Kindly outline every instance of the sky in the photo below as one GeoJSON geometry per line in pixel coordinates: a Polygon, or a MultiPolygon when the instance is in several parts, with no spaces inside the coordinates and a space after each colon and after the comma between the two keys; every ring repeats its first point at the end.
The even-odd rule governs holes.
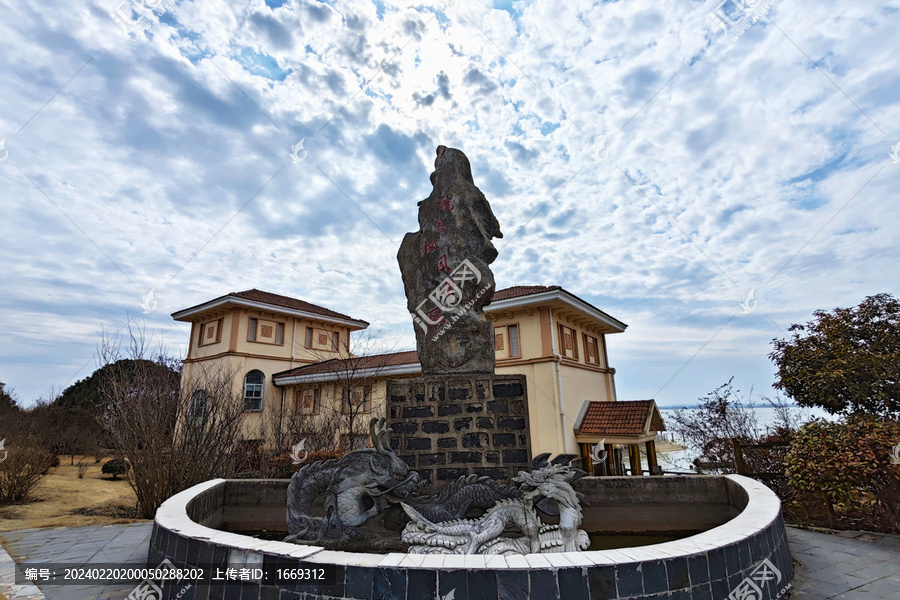
{"type": "Polygon", "coordinates": [[[102,338],[137,328],[176,356],[184,356],[189,330],[170,313],[230,292],[256,288],[300,298],[370,322],[381,349],[406,350],[416,346],[395,254],[404,233],[418,229],[416,202],[428,196],[437,145],[462,149],[504,232],[493,268],[498,288],[527,284],[559,285],[629,325],[607,341],[619,399],[655,398],[661,406],[690,404],[731,378],[743,394],[773,395],[772,341],[820,309],[853,306],[870,294],[900,294],[898,191],[900,187],[900,1],[827,3],[805,0],[559,2],[491,0],[438,2],[151,0],[28,3],[0,0],[0,270],[0,377],[25,406],[92,373],[102,338]]]}

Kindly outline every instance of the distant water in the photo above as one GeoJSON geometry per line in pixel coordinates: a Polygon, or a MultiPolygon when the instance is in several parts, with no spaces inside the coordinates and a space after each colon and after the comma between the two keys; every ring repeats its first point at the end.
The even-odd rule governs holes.
{"type": "MultiPolygon", "coordinates": [[[[692,461],[698,456],[689,449],[684,450],[658,454],[658,460],[664,471],[692,472],[692,461]]],[[[769,406],[753,407],[757,422],[758,435],[764,435],[773,431],[777,421],[775,409],[769,406]]],[[[833,421],[837,418],[830,415],[826,411],[817,408],[811,409],[796,407],[791,409],[794,414],[799,416],[799,423],[805,423],[818,418],[833,421]]],[[[671,408],[660,408],[660,412],[664,422],[669,430],[665,434],[667,438],[672,437],[675,443],[681,443],[677,435],[672,435],[671,426],[674,422],[673,415],[679,409],[671,408]]],[[[696,412],[697,408],[685,408],[684,412],[696,412]]],[[[647,469],[646,458],[642,457],[643,468],[647,469]]]]}

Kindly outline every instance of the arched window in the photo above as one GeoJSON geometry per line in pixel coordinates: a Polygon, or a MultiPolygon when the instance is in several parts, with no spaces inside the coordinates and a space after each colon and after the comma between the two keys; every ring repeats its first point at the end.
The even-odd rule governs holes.
{"type": "Polygon", "coordinates": [[[188,426],[194,429],[202,429],[204,425],[207,412],[208,395],[205,390],[196,390],[191,396],[188,414],[188,426]]]}
{"type": "Polygon", "coordinates": [[[265,375],[259,370],[252,370],[245,376],[244,389],[244,409],[258,411],[263,409],[263,396],[265,375]]]}

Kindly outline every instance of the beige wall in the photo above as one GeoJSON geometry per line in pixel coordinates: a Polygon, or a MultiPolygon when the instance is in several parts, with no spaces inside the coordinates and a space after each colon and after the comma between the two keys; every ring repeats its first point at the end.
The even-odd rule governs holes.
{"type": "Polygon", "coordinates": [[[606,371],[607,367],[604,348],[605,336],[591,329],[590,321],[581,316],[577,325],[574,318],[559,317],[557,311],[551,307],[543,310],[536,308],[490,313],[495,329],[517,323],[520,330],[521,359],[505,358],[502,353],[497,353],[497,374],[525,374],[528,386],[529,414],[533,454],[545,452],[556,454],[564,452],[579,453],[579,448],[575,440],[574,425],[584,401],[615,401],[614,374],[606,371]],[[560,362],[557,375],[557,359],[552,356],[559,353],[558,323],[575,330],[578,347],[578,361],[564,357],[560,362]],[[585,333],[598,339],[600,366],[587,363],[583,337],[585,333]]]}
{"type": "Polygon", "coordinates": [[[183,380],[190,383],[200,367],[221,370],[234,374],[234,388],[236,394],[243,395],[244,378],[251,370],[260,370],[265,376],[262,411],[246,411],[242,431],[243,439],[261,439],[273,423],[271,416],[281,410],[282,390],[272,383],[272,375],[301,365],[346,356],[350,332],[349,328],[313,320],[301,319],[275,312],[241,308],[233,308],[224,310],[212,311],[193,321],[188,357],[184,366],[183,380]],[[283,342],[279,344],[248,340],[250,318],[256,318],[259,322],[284,323],[283,342]],[[307,326],[330,331],[339,331],[340,345],[338,352],[305,348],[307,326]],[[221,331],[211,339],[219,339],[216,343],[200,345],[200,337],[205,331],[205,324],[221,322],[221,331]]]}
{"type": "MultiPolygon", "coordinates": [[[[591,400],[610,401],[616,399],[613,373],[606,372],[605,336],[591,330],[593,322],[584,315],[574,314],[570,308],[561,318],[557,306],[487,312],[496,329],[515,323],[519,329],[520,357],[505,358],[506,353],[497,352],[497,374],[518,374],[526,376],[533,453],[578,452],[573,425],[584,402],[591,400]],[[558,366],[553,354],[559,352],[558,326],[559,322],[576,331],[579,358],[576,362],[565,357],[558,366]],[[585,332],[598,339],[601,366],[587,365],[583,336],[585,332]],[[561,401],[564,415],[560,414],[561,401]]],[[[222,365],[236,373],[234,390],[242,395],[244,375],[257,368],[265,375],[263,411],[245,411],[244,439],[257,439],[274,421],[268,416],[280,412],[283,391],[272,383],[272,374],[302,365],[345,356],[350,333],[348,328],[284,315],[274,312],[235,308],[210,313],[193,323],[189,356],[183,375],[189,380],[198,361],[210,365],[222,365]],[[283,345],[248,341],[248,325],[251,318],[285,323],[283,345]],[[341,348],[338,353],[322,350],[310,350],[305,347],[307,326],[340,332],[341,348]],[[198,344],[204,324],[221,318],[220,342],[202,346],[198,344]]],[[[373,385],[372,412],[363,418],[386,416],[386,376],[365,383],[373,385]]],[[[293,409],[296,386],[285,388],[285,410],[293,409]]],[[[338,411],[340,406],[340,395],[327,392],[338,411]]],[[[326,397],[323,385],[323,404],[326,397]]]]}

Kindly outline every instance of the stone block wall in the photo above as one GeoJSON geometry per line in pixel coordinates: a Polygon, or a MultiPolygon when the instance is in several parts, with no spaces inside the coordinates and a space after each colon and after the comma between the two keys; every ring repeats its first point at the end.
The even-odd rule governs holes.
{"type": "Polygon", "coordinates": [[[486,475],[499,480],[507,480],[522,470],[530,470],[531,450],[525,376],[491,375],[455,376],[431,376],[388,381],[388,424],[392,428],[391,447],[409,466],[437,487],[469,474],[486,475]]]}

